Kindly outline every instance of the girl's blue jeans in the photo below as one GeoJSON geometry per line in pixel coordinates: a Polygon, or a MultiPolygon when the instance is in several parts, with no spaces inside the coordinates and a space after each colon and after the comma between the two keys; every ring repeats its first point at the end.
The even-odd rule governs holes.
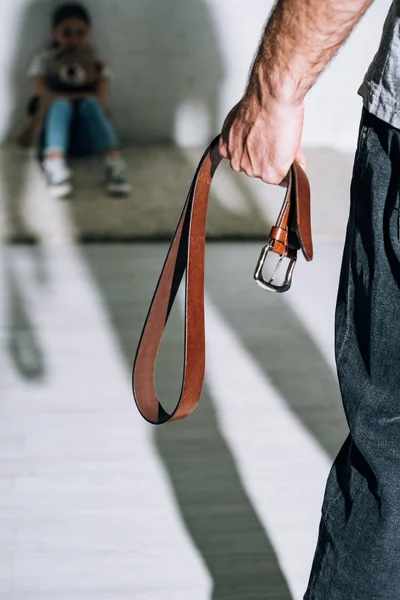
{"type": "Polygon", "coordinates": [[[64,155],[71,154],[104,153],[119,146],[119,142],[113,125],[97,98],[90,97],[85,99],[74,101],[67,99],[58,99],[53,102],[48,111],[45,122],[43,139],[45,155],[53,151],[61,151],[64,155]]]}

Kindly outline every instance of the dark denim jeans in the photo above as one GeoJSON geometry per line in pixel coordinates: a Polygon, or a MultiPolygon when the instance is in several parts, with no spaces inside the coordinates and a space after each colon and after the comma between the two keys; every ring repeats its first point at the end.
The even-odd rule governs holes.
{"type": "Polygon", "coordinates": [[[344,408],[350,432],[332,466],[326,486],[317,546],[305,600],[400,600],[400,216],[399,212],[400,184],[400,132],[363,109],[351,188],[351,203],[338,292],[335,321],[335,348],[337,369],[344,408]]]}

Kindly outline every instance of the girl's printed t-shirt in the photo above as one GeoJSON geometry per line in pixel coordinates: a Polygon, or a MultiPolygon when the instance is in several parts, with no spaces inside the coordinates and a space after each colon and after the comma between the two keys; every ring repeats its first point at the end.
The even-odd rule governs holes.
{"type": "MultiPolygon", "coordinates": [[[[60,49],[56,47],[50,47],[48,46],[35,54],[30,64],[28,71],[28,77],[33,78],[37,76],[42,76],[45,78],[51,73],[51,64],[54,57],[60,49]]],[[[109,80],[111,77],[111,73],[110,69],[98,54],[94,48],[91,46],[85,49],[85,52],[89,53],[93,59],[101,61],[102,67],[102,77],[109,80]]]]}

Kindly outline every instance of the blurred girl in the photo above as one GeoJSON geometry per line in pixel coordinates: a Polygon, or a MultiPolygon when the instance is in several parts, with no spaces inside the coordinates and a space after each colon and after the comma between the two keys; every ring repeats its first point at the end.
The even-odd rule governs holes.
{"type": "Polygon", "coordinates": [[[121,157],[119,141],[110,118],[110,111],[108,97],[108,86],[109,72],[106,66],[98,60],[90,44],[91,30],[91,18],[87,10],[80,4],[70,3],[61,6],[54,13],[52,23],[52,44],[35,56],[29,70],[29,75],[32,80],[35,93],[46,108],[43,120],[41,140],[43,148],[43,169],[52,195],[59,198],[68,196],[72,192],[71,173],[67,165],[67,158],[70,153],[100,152],[105,154],[105,176],[106,188],[110,194],[124,195],[130,193],[130,185],[125,179],[126,166],[121,157]],[[85,80],[88,76],[81,64],[96,66],[98,70],[96,83],[91,87],[85,85],[85,80]],[[66,57],[77,57],[68,64],[63,65],[56,77],[54,71],[54,65],[60,57],[66,57]]]}

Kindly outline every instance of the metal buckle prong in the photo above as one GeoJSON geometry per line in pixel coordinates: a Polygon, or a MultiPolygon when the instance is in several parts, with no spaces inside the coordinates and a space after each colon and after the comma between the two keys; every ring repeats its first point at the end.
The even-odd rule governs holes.
{"type": "Polygon", "coordinates": [[[289,258],[289,263],[283,283],[280,285],[275,285],[272,283],[278,270],[281,265],[284,258],[288,256],[286,252],[280,255],[272,275],[268,281],[264,279],[262,272],[268,254],[273,248],[271,242],[262,249],[256,268],[254,275],[254,279],[260,287],[271,292],[280,293],[286,292],[291,286],[293,273],[297,258],[296,257],[289,258]]]}

